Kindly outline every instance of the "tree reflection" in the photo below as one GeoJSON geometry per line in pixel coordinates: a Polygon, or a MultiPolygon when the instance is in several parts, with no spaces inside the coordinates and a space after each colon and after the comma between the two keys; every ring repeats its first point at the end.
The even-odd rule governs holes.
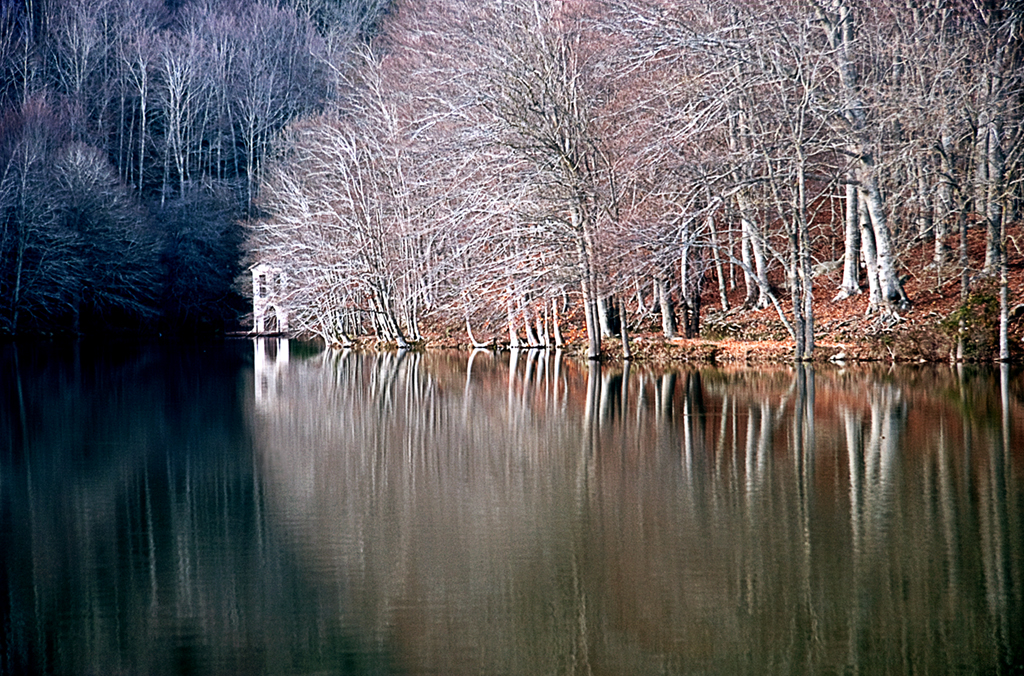
{"type": "Polygon", "coordinates": [[[441,673],[894,673],[943,671],[950,665],[994,673],[1020,665],[1022,604],[1022,406],[1009,368],[992,377],[970,369],[840,370],[799,365],[762,371],[583,364],[556,351],[364,354],[350,351],[313,352],[290,343],[255,344],[251,372],[240,354],[176,357],[154,352],[99,364],[94,355],[70,354],[61,361],[3,353],[2,435],[13,443],[3,456],[3,561],[12,629],[3,637],[4,673],[32,663],[53,671],[177,671],[441,673]]]}
{"type": "MultiPolygon", "coordinates": [[[[367,584],[354,590],[374,630],[395,640],[413,671],[610,671],[702,669],[720,673],[805,670],[900,671],[906,653],[924,665],[998,660],[984,630],[995,622],[978,615],[975,602],[986,586],[978,564],[941,566],[942,607],[934,607],[936,558],[964,557],[963,548],[988,531],[965,528],[964,514],[980,514],[971,492],[953,489],[951,454],[964,461],[944,427],[976,424],[940,395],[959,387],[954,379],[903,387],[868,370],[819,373],[805,364],[766,373],[682,370],[660,373],[635,364],[625,368],[572,362],[546,351],[476,354],[470,362],[424,354],[419,366],[433,393],[371,420],[373,395],[349,386],[321,408],[346,411],[388,438],[430,410],[438,424],[416,438],[417,454],[430,464],[408,464],[408,448],[377,439],[372,462],[365,445],[315,432],[307,419],[300,437],[273,438],[262,432],[275,505],[296,504],[288,474],[297,463],[279,454],[313,454],[313,485],[335,487],[312,497],[313,549],[356,566],[335,571],[342,578],[361,577],[367,584]],[[337,533],[370,529],[362,543],[382,537],[389,548],[369,557],[330,543],[355,542],[337,533]],[[944,632],[959,639],[938,650],[925,618],[937,615],[944,632]],[[370,583],[367,571],[387,569],[388,584],[370,583]],[[392,483],[383,487],[368,480],[386,475],[392,483]],[[457,402],[457,419],[445,412],[457,402]]],[[[365,370],[387,368],[382,357],[356,356],[365,370]]],[[[312,371],[293,374],[298,384],[325,376],[312,371]]],[[[1019,556],[1003,559],[1016,567],[1003,577],[1019,580],[1019,556]]]]}
{"type": "Polygon", "coordinates": [[[314,587],[304,584],[290,554],[276,542],[264,519],[262,478],[254,465],[242,402],[276,391],[257,388],[245,374],[250,353],[242,343],[226,346],[102,347],[87,344],[42,346],[31,350],[0,346],[0,438],[7,440],[0,461],[0,594],[3,603],[4,631],[0,635],[0,673],[278,673],[341,664],[343,655],[356,655],[358,663],[387,665],[381,653],[359,648],[360,640],[324,618],[297,612],[312,605],[314,587]]]}

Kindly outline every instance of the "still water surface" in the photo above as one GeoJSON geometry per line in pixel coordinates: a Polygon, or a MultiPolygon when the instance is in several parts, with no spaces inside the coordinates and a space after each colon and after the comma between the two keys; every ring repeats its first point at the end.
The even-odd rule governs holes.
{"type": "Polygon", "coordinates": [[[318,353],[284,341],[240,341],[214,345],[111,349],[0,346],[0,539],[0,674],[921,674],[1024,673],[1024,379],[1017,371],[942,368],[781,368],[766,370],[596,368],[540,351],[511,355],[318,353]]]}

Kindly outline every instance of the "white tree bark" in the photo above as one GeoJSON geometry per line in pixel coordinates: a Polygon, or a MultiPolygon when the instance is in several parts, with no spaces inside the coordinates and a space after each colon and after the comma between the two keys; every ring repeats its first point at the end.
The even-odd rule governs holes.
{"type": "Polygon", "coordinates": [[[858,221],[861,232],[861,249],[869,290],[869,298],[868,311],[872,312],[881,305],[881,286],[879,281],[875,232],[871,226],[866,203],[862,198],[863,192],[858,189],[858,221]]]}
{"type": "Polygon", "coordinates": [[[662,333],[664,338],[671,339],[675,337],[676,327],[676,321],[675,314],[669,291],[667,280],[664,276],[658,276],[655,280],[655,286],[662,322],[662,333]]]}
{"type": "Polygon", "coordinates": [[[860,265],[860,233],[858,195],[857,188],[853,180],[848,180],[845,186],[845,243],[843,261],[843,275],[840,287],[833,301],[840,301],[862,292],[859,281],[860,265]]]}
{"type": "Polygon", "coordinates": [[[744,306],[755,309],[763,309],[771,305],[767,293],[769,283],[767,277],[767,265],[762,234],[754,219],[753,210],[745,190],[740,189],[736,197],[740,213],[742,240],[742,257],[744,264],[744,276],[747,288],[744,306]],[[753,269],[754,275],[750,275],[753,269]]]}
{"type": "Polygon", "coordinates": [[[877,275],[882,303],[890,312],[909,304],[898,275],[894,250],[885,204],[879,184],[876,161],[868,130],[866,103],[862,95],[857,68],[853,60],[853,46],[856,28],[854,13],[846,0],[833,0],[834,13],[829,11],[817,0],[810,0],[832,47],[844,99],[844,116],[848,124],[848,152],[856,161],[855,173],[860,189],[860,198],[865,201],[875,242],[877,275]]]}

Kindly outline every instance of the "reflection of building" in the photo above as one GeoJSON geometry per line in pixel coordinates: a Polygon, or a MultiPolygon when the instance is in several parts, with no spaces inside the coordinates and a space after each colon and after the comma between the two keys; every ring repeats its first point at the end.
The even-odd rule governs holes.
{"type": "Polygon", "coordinates": [[[276,403],[278,388],[277,375],[287,367],[289,360],[289,341],[285,338],[254,338],[254,370],[255,400],[257,407],[266,407],[276,403]]]}
{"type": "Polygon", "coordinates": [[[254,330],[257,334],[270,333],[282,333],[288,331],[288,319],[287,310],[280,304],[285,280],[284,273],[280,270],[264,263],[260,263],[252,268],[253,286],[253,302],[254,330]]]}

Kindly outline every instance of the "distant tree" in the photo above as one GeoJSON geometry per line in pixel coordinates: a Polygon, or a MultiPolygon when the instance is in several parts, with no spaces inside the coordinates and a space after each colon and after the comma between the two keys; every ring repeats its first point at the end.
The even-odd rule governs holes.
{"type": "Polygon", "coordinates": [[[311,22],[321,34],[332,37],[334,41],[340,41],[345,43],[365,41],[376,34],[382,18],[394,4],[394,0],[288,0],[288,4],[294,7],[296,14],[311,22]]]}
{"type": "Polygon", "coordinates": [[[149,186],[153,184],[152,171],[147,169],[153,160],[153,125],[158,108],[154,99],[156,70],[159,54],[159,41],[141,20],[136,24],[125,25],[119,33],[116,54],[119,61],[116,108],[118,113],[112,122],[114,126],[113,133],[117,145],[115,154],[124,180],[135,188],[139,195],[145,194],[149,186]]]}
{"type": "Polygon", "coordinates": [[[84,321],[77,309],[130,316],[128,296],[107,304],[118,292],[103,283],[94,303],[60,280],[84,273],[74,266],[46,268],[55,261],[71,261],[65,254],[40,256],[39,252],[62,252],[76,240],[67,223],[98,225],[83,230],[102,238],[103,227],[123,205],[120,194],[105,215],[74,217],[72,213],[94,214],[95,205],[83,206],[83,195],[114,190],[97,157],[108,157],[119,185],[134,192],[134,219],[162,232],[158,241],[167,247],[150,272],[166,285],[160,300],[175,321],[199,325],[224,323],[227,310],[238,298],[230,286],[237,270],[240,216],[251,215],[263,161],[274,135],[292,120],[318,112],[335,93],[326,63],[375,33],[373,25],[386,12],[388,3],[369,0],[289,3],[243,0],[229,2],[140,0],[31,0],[0,4],[0,130],[5,172],[0,179],[4,229],[1,288],[11,292],[4,301],[4,329],[84,321]],[[39,106],[58,112],[59,124],[35,125],[39,106]],[[197,287],[194,278],[175,280],[173,274],[189,275],[209,265],[197,287]],[[42,127],[61,128],[36,144],[42,127]],[[79,144],[77,152],[59,155],[71,140],[79,144]],[[315,13],[323,36],[309,23],[315,13]]]}
{"type": "Polygon", "coordinates": [[[246,182],[246,198],[251,203],[258,185],[261,159],[266,154],[272,137],[290,121],[320,111],[327,97],[327,80],[317,61],[321,47],[314,32],[293,13],[259,3],[234,19],[233,53],[228,55],[223,82],[217,84],[226,88],[233,109],[229,112],[244,159],[243,169],[246,182]]]}
{"type": "Polygon", "coordinates": [[[8,133],[4,156],[4,176],[0,198],[3,202],[3,266],[0,282],[5,292],[4,328],[13,333],[23,329],[46,330],[104,328],[111,325],[144,324],[154,313],[159,275],[156,238],[146,225],[140,205],[101,150],[66,138],[58,117],[39,100],[17,122],[21,130],[8,133]]]}
{"type": "Polygon", "coordinates": [[[158,239],[145,221],[143,211],[128,187],[123,185],[102,150],[74,141],[61,149],[53,165],[54,190],[49,196],[55,203],[49,249],[44,255],[62,261],[68,271],[66,295],[72,298],[75,328],[102,328],[129,324],[146,325],[156,314],[155,302],[159,292],[158,239]]]}
{"type": "Polygon", "coordinates": [[[65,128],[61,115],[42,97],[33,97],[3,117],[0,131],[2,172],[0,179],[0,202],[3,227],[0,249],[2,300],[4,310],[2,319],[5,332],[16,333],[26,324],[31,325],[45,320],[48,316],[68,309],[70,304],[64,293],[68,285],[64,283],[66,259],[61,256],[47,256],[48,240],[54,217],[54,202],[48,194],[52,185],[49,172],[52,158],[66,141],[65,128]]]}
{"type": "Polygon", "coordinates": [[[109,73],[106,68],[109,58],[110,44],[102,24],[112,0],[65,0],[62,10],[52,17],[47,44],[49,48],[49,68],[55,90],[65,95],[69,103],[71,134],[75,141],[89,142],[103,126],[102,117],[108,103],[109,73]]]}
{"type": "Polygon", "coordinates": [[[243,217],[243,208],[235,192],[227,185],[208,180],[186,184],[184,193],[173,196],[156,214],[162,227],[159,271],[163,273],[160,303],[164,331],[175,333],[195,331],[223,330],[233,324],[236,317],[244,310],[240,295],[234,290],[234,282],[240,271],[242,231],[234,224],[243,217]]]}

